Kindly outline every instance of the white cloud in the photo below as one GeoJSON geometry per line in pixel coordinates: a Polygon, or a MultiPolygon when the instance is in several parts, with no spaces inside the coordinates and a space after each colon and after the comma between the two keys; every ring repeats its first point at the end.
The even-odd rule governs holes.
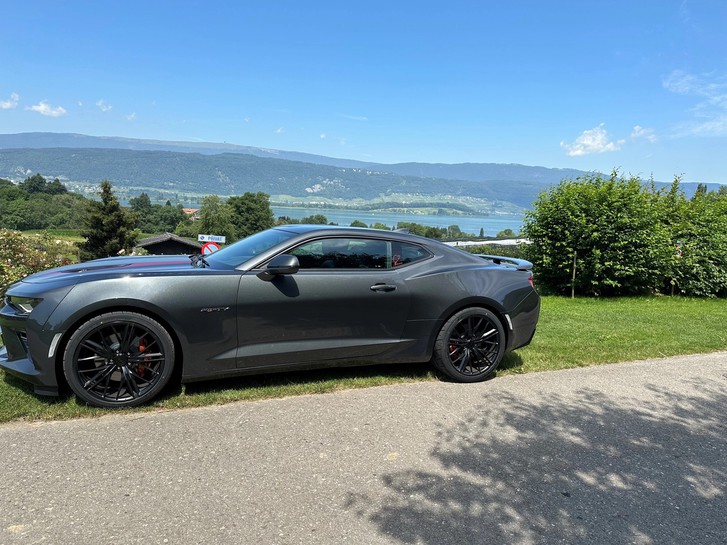
{"type": "Polygon", "coordinates": [[[602,122],[600,125],[592,129],[585,130],[576,140],[570,143],[561,141],[560,146],[567,151],[567,155],[573,157],[581,156],[598,153],[611,152],[619,150],[626,140],[610,141],[608,135],[602,122]]]}
{"type": "Polygon", "coordinates": [[[285,131],[283,127],[279,127],[275,132],[277,134],[283,134],[285,131]]]}
{"type": "Polygon", "coordinates": [[[645,128],[638,125],[634,126],[630,136],[632,140],[642,139],[646,139],[648,142],[653,143],[657,141],[657,138],[654,130],[650,128],[645,128]]]}
{"type": "Polygon", "coordinates": [[[136,119],[136,112],[134,112],[126,116],[126,118],[128,121],[132,121],[136,119]]]}
{"type": "Polygon", "coordinates": [[[323,140],[325,140],[327,136],[326,135],[325,133],[321,133],[320,135],[320,139],[323,140]]]}
{"type": "Polygon", "coordinates": [[[677,129],[677,135],[727,136],[727,75],[704,74],[700,75],[690,74],[680,70],[674,70],[663,82],[664,88],[676,94],[695,97],[696,103],[690,110],[694,118],[681,124],[677,129]]]}
{"type": "Polygon", "coordinates": [[[5,101],[0,101],[0,109],[6,110],[7,109],[12,109],[16,108],[19,102],[19,95],[16,93],[11,93],[10,98],[5,101]]]}
{"type": "Polygon", "coordinates": [[[357,121],[368,121],[368,117],[364,116],[360,116],[344,114],[341,114],[341,118],[342,117],[346,119],[357,121]]]}
{"type": "Polygon", "coordinates": [[[66,115],[67,111],[61,106],[55,107],[51,106],[46,100],[42,100],[37,104],[32,106],[26,107],[26,110],[29,110],[37,112],[45,116],[54,117],[58,117],[66,115]]]}
{"type": "Polygon", "coordinates": [[[110,111],[113,107],[112,105],[108,104],[105,100],[101,99],[99,99],[95,104],[97,105],[102,112],[106,112],[110,111]]]}

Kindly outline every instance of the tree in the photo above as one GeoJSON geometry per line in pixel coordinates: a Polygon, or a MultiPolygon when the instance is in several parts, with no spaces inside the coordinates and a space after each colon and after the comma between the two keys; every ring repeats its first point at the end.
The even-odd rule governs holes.
{"type": "Polygon", "coordinates": [[[456,239],[469,238],[469,236],[462,232],[460,227],[457,225],[452,225],[446,228],[446,237],[452,239],[456,239]]]}
{"type": "Polygon", "coordinates": [[[240,196],[233,196],[228,199],[227,204],[232,209],[232,221],[235,227],[237,238],[244,238],[255,233],[272,227],[275,223],[274,216],[269,201],[269,195],[263,192],[252,193],[247,192],[240,196]]]}
{"type": "Polygon", "coordinates": [[[217,195],[208,195],[203,198],[199,214],[200,214],[199,220],[195,222],[194,230],[201,234],[224,236],[226,237],[226,242],[229,243],[236,241],[236,229],[232,220],[233,212],[231,207],[227,204],[217,195]]]}
{"type": "Polygon", "coordinates": [[[122,250],[127,253],[131,251],[136,242],[138,235],[134,230],[135,219],[134,215],[121,207],[112,190],[111,181],[103,180],[100,186],[100,201],[90,201],[87,214],[83,221],[84,227],[80,234],[87,240],[78,244],[81,260],[87,260],[118,255],[122,250]]]}
{"type": "Polygon", "coordinates": [[[324,225],[328,225],[328,220],[326,216],[321,214],[317,214],[305,217],[300,220],[300,223],[305,224],[324,225]]]}
{"type": "Polygon", "coordinates": [[[352,227],[364,227],[362,228],[368,227],[367,224],[359,220],[355,220],[349,225],[352,227]]]}
{"type": "Polygon", "coordinates": [[[53,182],[49,183],[41,174],[36,174],[22,181],[18,187],[29,194],[43,193],[47,194],[56,195],[67,193],[67,190],[57,177],[53,182]]]}
{"type": "Polygon", "coordinates": [[[512,229],[508,228],[497,233],[496,237],[499,238],[514,238],[517,236],[515,232],[512,229]]]}
{"type": "Polygon", "coordinates": [[[153,217],[155,221],[156,228],[154,232],[173,232],[175,228],[180,222],[184,222],[187,218],[185,213],[181,204],[174,206],[168,201],[164,206],[158,205],[153,205],[153,217]]]}
{"type": "Polygon", "coordinates": [[[173,232],[178,225],[186,219],[181,205],[173,206],[169,200],[164,206],[157,204],[152,204],[150,199],[147,193],[142,192],[139,196],[129,199],[129,204],[131,208],[135,213],[137,217],[137,222],[136,227],[141,231],[147,233],[173,232]]]}
{"type": "Polygon", "coordinates": [[[615,172],[607,178],[591,174],[576,180],[566,180],[538,196],[532,211],[527,213],[524,224],[524,235],[532,242],[527,249],[529,259],[534,263],[539,285],[558,293],[569,293],[572,286],[577,293],[592,295],[625,295],[654,291],[662,286],[665,271],[672,252],[669,233],[661,220],[656,192],[636,178],[625,179],[615,172]],[[572,281],[574,269],[576,276],[572,281]]]}
{"type": "Polygon", "coordinates": [[[376,229],[389,231],[392,230],[389,226],[383,223],[379,222],[376,222],[371,225],[371,228],[376,229]]]}
{"type": "Polygon", "coordinates": [[[716,192],[707,192],[706,187],[701,184],[690,201],[679,187],[680,181],[678,177],[668,191],[661,193],[658,204],[662,222],[669,231],[671,254],[665,277],[665,287],[668,292],[680,293],[691,296],[727,296],[727,195],[716,192]]]}
{"type": "Polygon", "coordinates": [[[147,193],[143,192],[138,196],[129,199],[129,205],[131,209],[135,212],[140,215],[146,214],[150,214],[152,210],[152,204],[150,199],[147,193]]]}

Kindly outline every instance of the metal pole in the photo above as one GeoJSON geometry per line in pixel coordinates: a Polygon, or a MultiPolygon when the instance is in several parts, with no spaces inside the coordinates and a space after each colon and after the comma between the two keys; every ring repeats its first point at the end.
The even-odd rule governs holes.
{"type": "Polygon", "coordinates": [[[575,289],[576,269],[576,265],[577,251],[574,251],[573,263],[572,274],[572,281],[571,298],[574,299],[575,295],[575,289]]]}

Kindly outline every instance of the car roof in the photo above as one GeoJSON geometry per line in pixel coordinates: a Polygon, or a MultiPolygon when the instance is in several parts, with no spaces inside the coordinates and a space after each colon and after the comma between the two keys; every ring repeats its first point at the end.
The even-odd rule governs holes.
{"type": "Polygon", "coordinates": [[[332,225],[308,224],[292,224],[274,227],[274,229],[282,230],[297,234],[306,234],[315,233],[321,235],[335,235],[370,236],[390,238],[405,240],[417,240],[421,242],[434,243],[438,243],[435,240],[410,234],[402,231],[393,231],[369,228],[332,225]]]}

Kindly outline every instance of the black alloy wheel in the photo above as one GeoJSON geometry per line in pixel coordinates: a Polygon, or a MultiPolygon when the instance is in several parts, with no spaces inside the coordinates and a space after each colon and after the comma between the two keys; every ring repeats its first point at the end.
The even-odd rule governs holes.
{"type": "Polygon", "coordinates": [[[147,316],[130,312],[113,312],[94,317],[79,327],[70,338],[64,353],[63,364],[64,373],[70,387],[78,397],[90,404],[98,407],[113,408],[136,406],[152,399],[168,382],[172,373],[175,355],[174,344],[167,330],[160,324],[147,316]]]}
{"type": "Polygon", "coordinates": [[[505,333],[501,322],[492,312],[483,308],[469,308],[454,314],[442,327],[435,343],[433,361],[435,367],[452,379],[459,382],[476,382],[485,380],[494,373],[503,357],[505,349],[505,333]]]}

